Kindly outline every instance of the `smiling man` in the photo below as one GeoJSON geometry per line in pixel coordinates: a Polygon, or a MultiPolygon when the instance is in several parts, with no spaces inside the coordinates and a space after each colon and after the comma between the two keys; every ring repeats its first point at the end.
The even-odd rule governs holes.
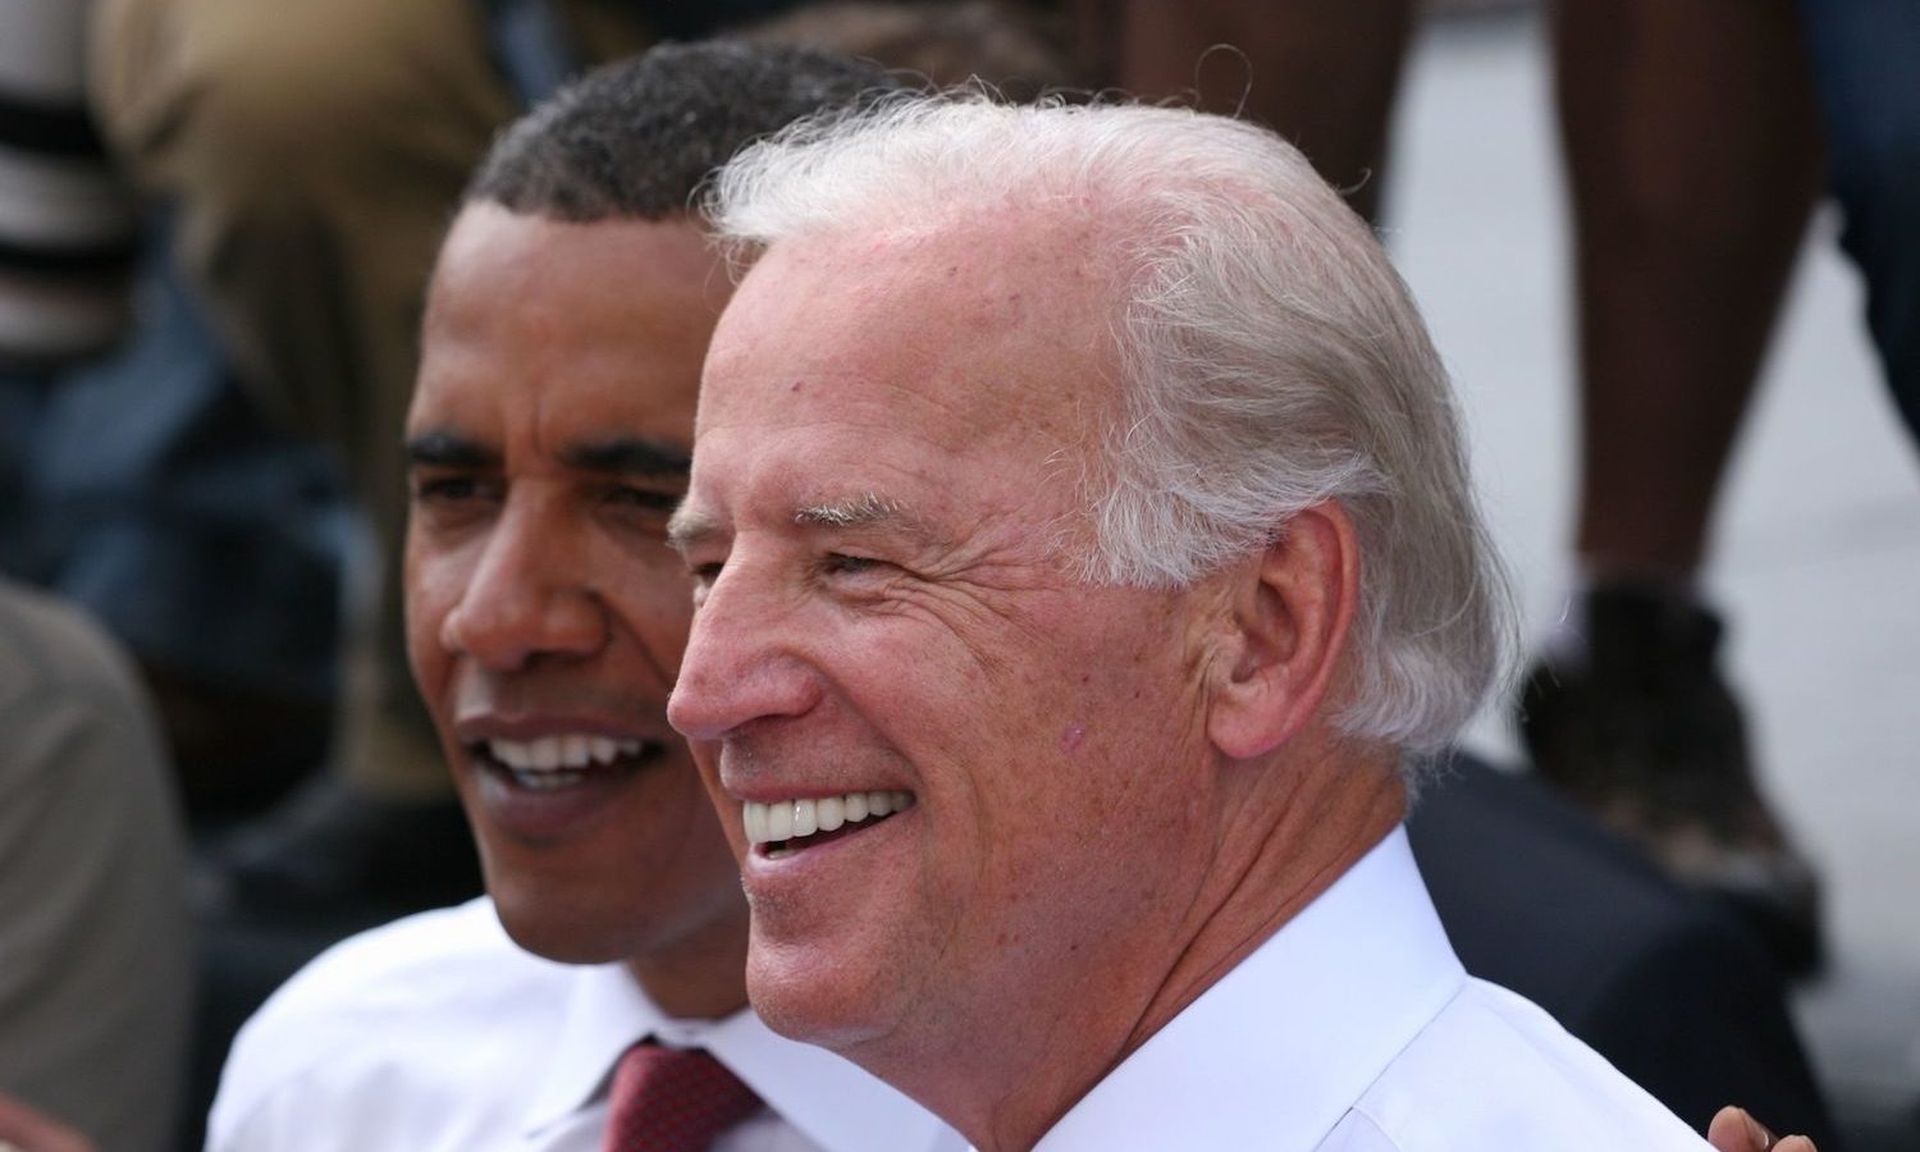
{"type": "Polygon", "coordinates": [[[437,261],[423,333],[422,365],[407,431],[414,489],[406,572],[410,657],[476,835],[491,898],[361,935],[318,960],[268,1003],[237,1041],[211,1120],[211,1149],[450,1149],[912,1152],[954,1139],[929,1114],[837,1057],[772,1035],[744,1006],[745,911],[734,864],[686,748],[663,717],[686,632],[690,587],[663,531],[685,488],[700,361],[731,284],[688,205],[701,181],[746,140],[889,83],[876,68],[807,53],[715,43],[659,49],[572,86],[501,138],[476,176],[437,261]]]}
{"type": "Polygon", "coordinates": [[[983,1149],[1698,1149],[1702,1140],[1527,1001],[1465,975],[1438,921],[1402,831],[1414,754],[1440,747],[1474,711],[1495,675],[1506,596],[1473,502],[1449,386],[1410,298],[1369,231],[1291,148],[1262,129],[1213,117],[1143,107],[1016,108],[963,99],[927,101],[804,130],[746,152],[720,178],[715,225],[752,264],[714,335],[700,399],[691,488],[671,531],[696,581],[696,616],[669,717],[693,739],[741,855],[752,920],[747,980],[757,1010],[777,1031],[836,1049],[933,1109],[983,1149]]]}

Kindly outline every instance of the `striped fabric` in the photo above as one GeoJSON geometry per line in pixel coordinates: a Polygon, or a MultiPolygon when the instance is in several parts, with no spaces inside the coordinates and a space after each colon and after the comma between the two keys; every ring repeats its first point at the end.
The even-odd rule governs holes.
{"type": "Polygon", "coordinates": [[[117,178],[85,106],[83,72],[87,18],[92,6],[87,0],[13,0],[0,6],[0,365],[52,365],[100,349],[124,332],[128,319],[130,274],[137,246],[135,199],[117,178]]]}

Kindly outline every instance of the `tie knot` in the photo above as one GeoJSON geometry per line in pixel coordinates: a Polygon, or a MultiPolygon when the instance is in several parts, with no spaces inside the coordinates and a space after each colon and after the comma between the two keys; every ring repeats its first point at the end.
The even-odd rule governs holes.
{"type": "Polygon", "coordinates": [[[707,1152],[716,1137],[756,1111],[761,1103],[753,1091],[710,1054],[700,1049],[673,1049],[645,1040],[625,1051],[614,1073],[605,1152],[707,1152]]]}

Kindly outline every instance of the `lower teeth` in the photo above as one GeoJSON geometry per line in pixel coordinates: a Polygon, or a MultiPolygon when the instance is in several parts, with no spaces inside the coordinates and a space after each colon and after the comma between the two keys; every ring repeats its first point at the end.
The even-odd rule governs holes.
{"type": "Polygon", "coordinates": [[[581,771],[565,770],[543,771],[521,771],[515,770],[510,773],[519,785],[530,790],[554,790],[575,784],[585,779],[587,774],[581,771]]]}

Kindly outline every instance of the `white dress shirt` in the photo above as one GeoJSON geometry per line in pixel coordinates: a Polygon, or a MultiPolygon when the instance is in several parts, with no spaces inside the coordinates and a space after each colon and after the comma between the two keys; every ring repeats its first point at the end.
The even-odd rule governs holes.
{"type": "Polygon", "coordinates": [[[750,1086],[768,1106],[717,1140],[714,1152],[933,1152],[964,1147],[965,1142],[908,1099],[833,1054],[777,1037],[748,1010],[719,1021],[681,1021],[662,1015],[621,965],[568,966],[537,958],[512,944],[485,898],[451,909],[417,915],[350,939],[323,954],[276,993],[238,1035],[209,1122],[208,1152],[537,1152],[600,1152],[608,1108],[607,1086],[613,1066],[631,1044],[650,1035],[668,1046],[705,1048],[750,1086]]]}
{"type": "Polygon", "coordinates": [[[1250,1149],[1262,1152],[1658,1152],[1707,1149],[1704,1140],[1530,1002],[1504,989],[1467,976],[1449,944],[1415,865],[1404,830],[1396,830],[1315,901],[1131,1055],[1074,1106],[1040,1142],[1035,1152],[1250,1149]]]}

